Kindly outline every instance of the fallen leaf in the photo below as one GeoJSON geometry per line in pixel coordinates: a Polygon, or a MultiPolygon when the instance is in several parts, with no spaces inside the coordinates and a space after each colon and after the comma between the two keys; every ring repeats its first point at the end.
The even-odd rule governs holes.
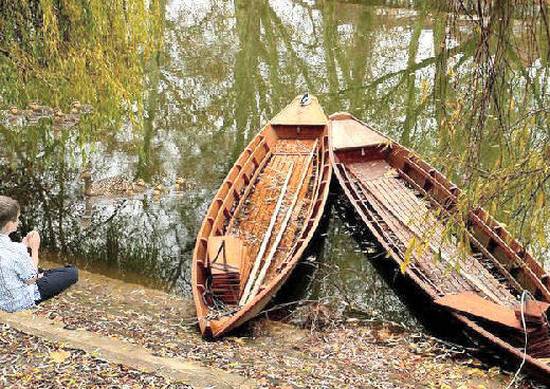
{"type": "Polygon", "coordinates": [[[52,351],[54,352],[50,352],[49,356],[52,361],[56,363],[62,363],[71,355],[70,352],[64,351],[52,351]]]}

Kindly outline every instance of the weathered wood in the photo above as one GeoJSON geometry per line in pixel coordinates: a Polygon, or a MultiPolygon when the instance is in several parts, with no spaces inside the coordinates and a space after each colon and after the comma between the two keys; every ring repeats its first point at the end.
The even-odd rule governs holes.
{"type": "MultiPolygon", "coordinates": [[[[310,153],[312,145],[317,141],[317,154],[321,156],[328,155],[328,121],[316,98],[312,96],[310,104],[300,107],[300,96],[291,102],[277,118],[263,127],[241,154],[223,182],[208,210],[197,236],[192,267],[192,287],[199,327],[205,337],[219,337],[244,323],[259,313],[268,303],[289,277],[312,238],[321,218],[328,195],[332,168],[327,157],[322,157],[317,166],[319,173],[312,178],[311,168],[304,182],[314,180],[313,185],[305,184],[299,194],[299,201],[294,209],[292,222],[287,224],[275,255],[257,294],[244,305],[220,304],[220,299],[233,298],[233,289],[228,285],[235,280],[231,272],[225,277],[220,275],[220,281],[212,288],[212,275],[207,266],[207,241],[210,236],[223,235],[233,235],[242,239],[250,255],[243,262],[241,268],[241,280],[257,279],[258,269],[255,275],[251,274],[257,256],[269,225],[280,190],[280,183],[274,181],[275,174],[288,169],[289,161],[296,159],[301,160],[310,153]],[[277,269],[284,259],[284,270],[271,273],[271,269],[277,269]]],[[[299,174],[294,174],[289,185],[294,188],[299,174]]],[[[246,283],[241,282],[239,300],[243,296],[246,283]]],[[[259,261],[260,266],[265,262],[259,261]]]]}
{"type": "Polygon", "coordinates": [[[232,218],[231,219],[227,228],[227,231],[231,231],[234,225],[235,221],[235,217],[240,211],[244,203],[249,196],[251,191],[254,189],[255,183],[259,175],[265,167],[271,157],[272,153],[268,152],[267,156],[262,161],[256,169],[247,186],[236,207],[232,218]]]}
{"type": "Polygon", "coordinates": [[[51,342],[60,344],[67,348],[81,350],[97,358],[103,359],[111,363],[119,364],[129,368],[162,376],[173,383],[180,382],[194,387],[239,388],[256,388],[258,383],[253,380],[229,373],[221,369],[212,367],[206,367],[197,362],[176,357],[164,357],[156,355],[146,348],[115,338],[101,335],[81,329],[71,330],[63,328],[63,322],[54,321],[39,316],[29,311],[14,313],[0,312],[0,323],[4,323],[21,332],[34,336],[38,336],[51,342]]]}
{"type": "Polygon", "coordinates": [[[359,123],[351,117],[339,120],[333,122],[333,134],[332,143],[334,150],[337,150],[366,147],[388,143],[388,139],[374,132],[368,132],[363,130],[363,125],[359,123]]]}
{"type": "Polygon", "coordinates": [[[516,317],[514,309],[497,304],[484,299],[474,292],[463,292],[457,294],[449,295],[436,299],[435,303],[441,306],[486,320],[499,325],[516,330],[523,331],[522,323],[516,317]]]}
{"type": "MultiPolygon", "coordinates": [[[[318,154],[318,160],[316,164],[314,164],[315,170],[315,181],[312,193],[316,194],[318,191],[322,180],[319,179],[321,173],[321,169],[325,164],[324,156],[320,152],[314,151],[318,154]]],[[[303,236],[309,222],[311,220],[314,203],[312,200],[309,204],[306,214],[307,215],[306,220],[301,229],[297,235],[298,239],[295,243],[293,249],[290,251],[294,251],[297,246],[303,242],[303,236]]],[[[291,260],[293,258],[289,255],[276,267],[276,272],[281,272],[287,265],[291,260]]]]}
{"type": "MultiPolygon", "coordinates": [[[[491,260],[492,264],[496,266],[503,276],[505,276],[512,287],[519,293],[523,292],[523,288],[517,281],[496,258],[484,247],[472,233],[467,232],[470,240],[474,245],[474,247],[480,251],[484,256],[491,260]]],[[[437,203],[430,194],[429,194],[400,170],[400,175],[412,186],[433,203],[437,203]]],[[[446,219],[450,219],[451,216],[447,210],[442,210],[442,214],[446,219]]]]}
{"type": "Polygon", "coordinates": [[[303,106],[300,105],[301,96],[297,96],[289,105],[271,120],[271,124],[275,126],[302,126],[306,125],[311,126],[326,126],[328,122],[325,114],[316,97],[310,95],[310,104],[303,106]]]}
{"type": "Polygon", "coordinates": [[[395,262],[403,267],[405,273],[432,301],[450,312],[469,331],[503,351],[516,361],[526,360],[526,368],[543,378],[544,382],[550,382],[550,367],[536,358],[550,355],[549,325],[539,310],[526,308],[525,316],[529,325],[530,342],[525,357],[518,347],[522,342],[522,327],[518,320],[519,293],[527,290],[541,300],[533,303],[542,304],[544,312],[550,304],[550,293],[542,280],[550,278],[542,268],[509,233],[481,208],[469,209],[467,225],[476,228],[467,232],[467,242],[461,242],[452,234],[448,240],[442,240],[448,223],[452,223],[461,191],[439,172],[410,151],[347,114],[331,115],[330,136],[331,142],[331,158],[338,181],[360,216],[395,262]],[[475,254],[468,253],[458,245],[470,242],[475,254]],[[422,248],[410,250],[410,238],[416,238],[422,248]],[[508,338],[499,329],[508,328],[514,335],[508,338]],[[345,132],[352,128],[354,135],[347,136],[345,132]],[[334,130],[343,130],[337,137],[334,130]],[[451,266],[455,257],[456,266],[451,266]],[[379,141],[380,136],[387,141],[379,141]],[[358,130],[365,134],[357,135],[358,130]],[[335,125],[340,120],[342,125],[335,125]]]}

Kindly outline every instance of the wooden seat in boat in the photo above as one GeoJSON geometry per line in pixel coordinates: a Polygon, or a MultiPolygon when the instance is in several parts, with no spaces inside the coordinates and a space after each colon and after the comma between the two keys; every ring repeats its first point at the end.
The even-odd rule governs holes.
{"type": "Polygon", "coordinates": [[[525,331],[527,331],[528,339],[527,350],[530,356],[545,358],[550,357],[550,336],[546,313],[550,305],[545,302],[534,300],[525,301],[523,308],[519,305],[512,308],[490,301],[473,292],[462,292],[457,294],[446,295],[435,300],[435,304],[480,320],[485,323],[487,328],[491,328],[493,332],[503,335],[513,344],[519,347],[524,341],[525,331]]]}
{"type": "Polygon", "coordinates": [[[212,236],[208,238],[208,264],[212,278],[210,287],[215,296],[219,298],[226,304],[236,304],[240,295],[242,275],[246,262],[246,247],[241,239],[234,236],[225,235],[223,236],[212,236]]]}

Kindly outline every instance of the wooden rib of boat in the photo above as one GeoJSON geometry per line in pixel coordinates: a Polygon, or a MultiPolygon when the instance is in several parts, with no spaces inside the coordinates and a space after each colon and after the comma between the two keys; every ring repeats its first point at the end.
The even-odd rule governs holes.
{"type": "Polygon", "coordinates": [[[509,232],[481,208],[469,209],[467,219],[467,236],[471,252],[467,254],[451,235],[445,233],[453,219],[461,191],[439,172],[412,152],[347,113],[338,113],[330,116],[329,136],[331,162],[340,185],[360,217],[389,255],[436,306],[450,313],[451,320],[482,340],[506,353],[510,361],[516,361],[518,367],[523,358],[525,328],[528,334],[527,351],[525,355],[525,369],[546,383],[550,383],[550,340],[546,311],[550,303],[549,279],[544,270],[509,232]],[[527,290],[534,298],[525,303],[521,298],[527,290]],[[411,250],[412,242],[424,243],[411,250]],[[526,319],[525,327],[522,316],[526,319]]]}
{"type": "Polygon", "coordinates": [[[261,312],[288,278],[312,238],[321,218],[328,195],[332,171],[328,151],[328,120],[316,98],[306,96],[295,99],[262,129],[242,153],[226,177],[209,208],[197,237],[192,266],[192,287],[200,330],[205,337],[218,337],[238,327],[261,312]]]}

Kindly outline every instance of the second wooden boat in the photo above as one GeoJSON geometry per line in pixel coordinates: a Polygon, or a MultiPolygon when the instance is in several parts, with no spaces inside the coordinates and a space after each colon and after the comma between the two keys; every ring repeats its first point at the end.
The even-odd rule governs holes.
{"type": "Polygon", "coordinates": [[[327,198],[332,172],[328,152],[328,120],[315,97],[305,95],[295,99],[261,130],[239,157],[222,184],[209,208],[197,237],[192,266],[192,287],[200,330],[205,337],[218,337],[236,328],[261,312],[288,278],[312,238],[322,215],[327,198]]]}
{"type": "Polygon", "coordinates": [[[478,338],[499,349],[519,366],[524,360],[525,368],[544,382],[550,383],[550,336],[546,314],[550,305],[549,277],[539,263],[497,222],[482,208],[469,209],[462,241],[468,250],[460,249],[457,236],[445,232],[453,222],[460,190],[435,169],[410,151],[347,113],[338,113],[330,116],[330,150],[334,171],[343,190],[359,215],[375,237],[405,273],[436,306],[449,313],[449,318],[478,338]],[[528,345],[524,351],[526,332],[528,345]]]}

